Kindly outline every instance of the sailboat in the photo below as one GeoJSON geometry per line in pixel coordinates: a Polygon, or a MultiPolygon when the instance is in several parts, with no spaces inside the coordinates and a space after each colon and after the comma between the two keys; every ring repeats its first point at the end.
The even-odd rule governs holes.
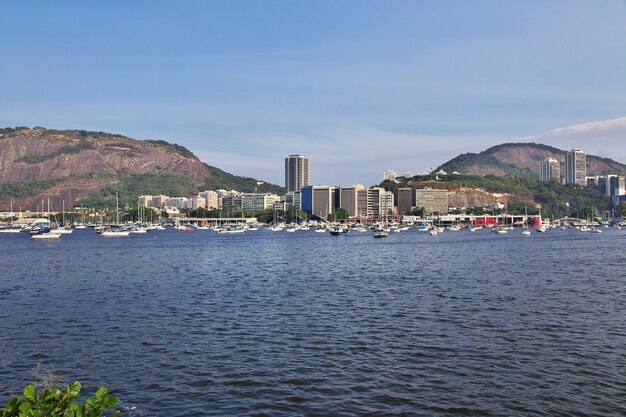
{"type": "Polygon", "coordinates": [[[65,208],[64,201],[63,199],[62,207],[63,211],[62,212],[62,226],[58,226],[53,230],[57,233],[62,234],[71,234],[73,231],[73,229],[65,227],[65,208]]]}
{"type": "MultiPolygon", "coordinates": [[[[50,228],[50,202],[48,198],[48,212],[47,210],[48,227],[43,227],[36,231],[35,233],[31,234],[31,239],[57,239],[61,237],[61,234],[55,231],[50,228]]],[[[43,209],[43,203],[42,206],[43,209]]]]}
{"type": "MultiPolygon", "coordinates": [[[[0,227],[0,233],[20,233],[22,229],[12,224],[8,226],[4,226],[0,227]]],[[[13,201],[10,202],[11,208],[11,214],[13,217],[13,201]]]]}
{"type": "Polygon", "coordinates": [[[115,227],[110,227],[100,231],[99,234],[103,237],[126,237],[130,235],[130,231],[120,226],[119,225],[119,205],[118,194],[116,191],[116,223],[115,227]]]}
{"type": "Polygon", "coordinates": [[[527,207],[525,207],[525,212],[524,225],[522,233],[523,236],[530,236],[531,234],[530,230],[528,228],[528,222],[527,207]]]}

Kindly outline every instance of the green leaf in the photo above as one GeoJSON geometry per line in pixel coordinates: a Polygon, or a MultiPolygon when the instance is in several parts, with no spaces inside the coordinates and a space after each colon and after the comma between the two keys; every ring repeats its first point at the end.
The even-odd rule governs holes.
{"type": "Polygon", "coordinates": [[[96,391],[96,399],[101,399],[106,397],[109,391],[108,390],[106,387],[102,387],[96,391]]]}
{"type": "Polygon", "coordinates": [[[67,396],[73,399],[77,398],[79,395],[81,388],[81,383],[77,381],[69,385],[66,391],[67,396]]]}
{"type": "Polygon", "coordinates": [[[119,400],[117,397],[111,396],[107,396],[107,397],[103,399],[102,404],[103,408],[107,409],[109,408],[113,408],[119,404],[119,400]]]}
{"type": "Polygon", "coordinates": [[[33,385],[27,385],[24,390],[24,396],[28,401],[32,402],[36,402],[37,396],[37,391],[35,386],[33,385]]]}
{"type": "Polygon", "coordinates": [[[32,407],[32,403],[28,402],[30,401],[24,401],[19,407],[20,415],[22,414],[26,414],[32,407]]]}

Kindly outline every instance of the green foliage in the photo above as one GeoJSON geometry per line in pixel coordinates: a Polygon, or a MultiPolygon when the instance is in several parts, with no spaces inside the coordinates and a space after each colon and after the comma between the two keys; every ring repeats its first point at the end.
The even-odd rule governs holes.
{"type": "Polygon", "coordinates": [[[76,145],[65,145],[53,152],[48,154],[35,155],[31,155],[25,156],[16,160],[16,162],[21,162],[31,164],[42,162],[53,158],[60,155],[75,154],[88,149],[94,149],[94,145],[91,143],[86,141],[82,141],[76,145]]]}
{"type": "Polygon", "coordinates": [[[616,216],[621,217],[626,217],[626,202],[621,202],[617,207],[615,211],[616,216]]]}
{"type": "Polygon", "coordinates": [[[42,181],[28,181],[12,184],[0,184],[0,198],[6,199],[10,199],[24,197],[33,196],[50,188],[57,184],[60,180],[46,180],[42,181]]]}
{"type": "MultiPolygon", "coordinates": [[[[0,409],[1,417],[102,417],[104,412],[115,408],[119,404],[119,399],[111,395],[105,386],[97,390],[95,397],[88,398],[84,404],[78,403],[81,386],[80,382],[75,382],[67,386],[64,392],[55,388],[45,388],[39,396],[35,385],[29,385],[25,387],[23,395],[11,398],[6,404],[5,409],[0,409]]],[[[111,417],[122,415],[119,411],[112,414],[111,417]]]]}
{"type": "Polygon", "coordinates": [[[435,171],[442,169],[449,173],[456,171],[461,172],[475,165],[487,167],[494,167],[500,169],[506,173],[529,176],[536,176],[537,174],[530,170],[511,164],[505,163],[497,158],[487,150],[478,154],[474,153],[468,153],[462,154],[456,157],[437,168],[435,171]]]}
{"type": "Polygon", "coordinates": [[[154,195],[163,194],[171,196],[188,196],[196,194],[196,189],[193,183],[186,177],[179,175],[160,173],[154,174],[146,174],[130,175],[122,177],[118,183],[103,188],[90,194],[85,198],[77,202],[88,207],[108,207],[110,208],[115,206],[115,193],[118,192],[120,207],[135,207],[137,203],[137,199],[139,195],[154,195]]]}
{"type": "Polygon", "coordinates": [[[212,175],[206,179],[203,185],[203,189],[208,190],[226,189],[227,190],[237,190],[243,192],[254,192],[256,187],[258,193],[270,193],[282,195],[285,192],[283,188],[273,184],[265,183],[257,185],[258,180],[247,177],[236,176],[226,172],[218,168],[211,166],[205,164],[211,173],[212,175]]]}
{"type": "Polygon", "coordinates": [[[425,208],[423,207],[417,208],[416,206],[409,214],[409,215],[423,217],[425,216],[425,208]]]}
{"type": "Polygon", "coordinates": [[[385,191],[392,191],[398,188],[399,184],[394,181],[388,180],[384,180],[384,181],[380,183],[381,184],[377,186],[385,189],[385,191]]]}
{"type": "Polygon", "coordinates": [[[23,126],[13,127],[15,128],[10,127],[0,128],[0,134],[7,134],[14,133],[18,131],[28,129],[28,127],[23,126]]]}
{"type": "Polygon", "coordinates": [[[347,219],[348,217],[348,213],[346,209],[342,208],[338,208],[332,213],[331,213],[329,217],[334,221],[336,220],[340,220],[347,219]]]}

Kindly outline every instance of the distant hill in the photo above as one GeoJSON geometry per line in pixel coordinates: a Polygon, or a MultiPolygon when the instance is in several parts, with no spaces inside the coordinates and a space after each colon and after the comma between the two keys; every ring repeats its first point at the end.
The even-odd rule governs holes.
{"type": "MultiPolygon", "coordinates": [[[[538,177],[540,162],[547,157],[552,157],[564,164],[565,151],[546,145],[534,143],[508,143],[495,146],[479,153],[467,153],[458,156],[438,167],[436,171],[442,169],[447,172],[457,171],[461,174],[483,176],[490,175],[501,176],[511,174],[533,176],[538,177]]],[[[626,165],[620,163],[610,159],[591,155],[587,155],[587,175],[619,174],[626,175],[626,165]]]]}
{"type": "MultiPolygon", "coordinates": [[[[108,204],[116,191],[120,193],[120,203],[133,205],[139,194],[189,195],[197,191],[211,189],[234,189],[251,193],[257,185],[257,179],[236,176],[202,162],[190,151],[182,146],[159,140],[136,140],[116,134],[78,130],[55,130],[38,127],[33,128],[20,127],[0,129],[0,209],[8,209],[11,200],[15,210],[19,207],[34,209],[45,199],[50,198],[54,209],[59,209],[63,200],[67,208],[81,202],[97,205],[108,204]]],[[[259,191],[282,193],[282,187],[266,183],[257,187],[259,191]]]]}

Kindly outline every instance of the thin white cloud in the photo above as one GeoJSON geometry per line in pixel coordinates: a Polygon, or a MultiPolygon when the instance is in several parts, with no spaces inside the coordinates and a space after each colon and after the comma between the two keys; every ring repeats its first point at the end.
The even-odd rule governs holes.
{"type": "Polygon", "coordinates": [[[520,141],[530,141],[554,146],[565,150],[575,148],[583,149],[588,153],[611,158],[621,162],[626,162],[626,117],[622,117],[613,119],[583,123],[551,130],[538,135],[521,138],[520,141]]]}

